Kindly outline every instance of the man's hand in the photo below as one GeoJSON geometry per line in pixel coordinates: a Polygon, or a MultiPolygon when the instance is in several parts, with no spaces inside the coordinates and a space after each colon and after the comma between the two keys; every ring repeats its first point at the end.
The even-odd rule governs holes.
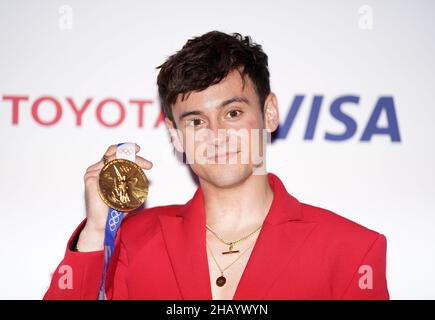
{"type": "MultiPolygon", "coordinates": [[[[86,224],[80,235],[77,246],[81,252],[104,250],[104,241],[106,220],[108,212],[108,207],[101,199],[98,192],[98,186],[99,174],[104,165],[104,161],[102,160],[87,168],[84,178],[85,188],[85,196],[87,220],[86,224]]],[[[136,155],[135,162],[143,169],[151,170],[153,163],[137,155],[140,149],[140,146],[136,144],[136,155]]],[[[115,159],[117,147],[116,145],[110,145],[103,157],[109,161],[115,159]]]]}

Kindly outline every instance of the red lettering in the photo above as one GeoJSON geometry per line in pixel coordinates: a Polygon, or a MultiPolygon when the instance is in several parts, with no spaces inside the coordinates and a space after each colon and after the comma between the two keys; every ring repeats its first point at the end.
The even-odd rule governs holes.
{"type": "Polygon", "coordinates": [[[75,120],[76,126],[81,126],[82,122],[82,118],[83,114],[85,111],[89,106],[92,101],[92,98],[90,98],[86,99],[83,105],[79,108],[77,108],[73,99],[69,97],[66,98],[66,99],[73,110],[76,116],[76,122],[75,120]]]}
{"type": "Polygon", "coordinates": [[[163,122],[164,122],[165,115],[163,111],[162,110],[159,114],[159,115],[155,122],[153,127],[156,128],[163,122]]]}
{"type": "Polygon", "coordinates": [[[60,104],[55,98],[48,96],[43,96],[39,98],[33,103],[31,112],[34,119],[37,123],[43,126],[50,126],[58,122],[60,119],[62,115],[62,108],[60,104]],[[39,107],[43,101],[49,101],[55,106],[56,110],[55,116],[51,121],[47,121],[40,119],[38,111],[39,111],[39,107]]]}
{"type": "MultiPolygon", "coordinates": [[[[87,112],[88,109],[93,109],[94,98],[89,97],[84,100],[78,101],[71,96],[60,99],[56,97],[47,95],[41,96],[32,102],[32,97],[25,95],[10,95],[1,96],[2,101],[9,102],[11,106],[11,111],[12,125],[19,125],[20,117],[23,116],[21,109],[25,101],[29,103],[31,108],[30,112],[34,122],[41,126],[52,126],[56,124],[61,120],[64,111],[63,108],[71,108],[74,119],[75,127],[83,127],[85,114],[89,114],[91,111],[87,112]],[[69,107],[64,104],[65,99],[69,107]]],[[[117,127],[123,123],[127,115],[126,103],[119,99],[112,97],[99,101],[95,108],[95,113],[97,122],[104,127],[109,128],[117,127]],[[105,109],[108,104],[109,106],[105,109]]],[[[138,107],[138,116],[137,125],[139,129],[145,127],[145,115],[147,106],[154,106],[154,99],[147,99],[136,98],[129,99],[127,103],[138,107]]],[[[158,128],[164,121],[165,115],[160,106],[158,116],[152,124],[154,128],[158,128]]]]}
{"type": "Polygon", "coordinates": [[[3,100],[6,101],[11,100],[12,102],[12,124],[14,125],[18,125],[19,119],[19,105],[20,101],[28,101],[28,96],[3,96],[3,100]]]}
{"type": "Polygon", "coordinates": [[[135,99],[128,101],[133,104],[137,104],[139,108],[138,111],[138,124],[139,128],[142,128],[144,125],[144,108],[147,104],[151,104],[154,102],[151,100],[144,100],[135,99]]]}
{"type": "Polygon", "coordinates": [[[119,125],[124,121],[125,115],[125,109],[121,102],[117,100],[112,98],[108,98],[101,101],[98,105],[96,111],[96,115],[97,119],[103,126],[111,128],[115,127],[119,125]],[[102,117],[102,110],[104,106],[108,104],[109,103],[110,103],[118,107],[119,111],[119,119],[113,123],[109,123],[105,121],[102,117]]]}

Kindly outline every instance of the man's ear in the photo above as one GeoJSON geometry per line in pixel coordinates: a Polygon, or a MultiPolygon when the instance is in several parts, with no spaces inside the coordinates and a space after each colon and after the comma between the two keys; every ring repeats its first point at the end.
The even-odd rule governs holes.
{"type": "Polygon", "coordinates": [[[171,120],[167,117],[165,117],[164,120],[168,130],[171,138],[171,142],[176,150],[179,152],[183,153],[184,152],[183,148],[182,137],[181,131],[174,127],[174,124],[172,120],[171,120]]]}
{"type": "Polygon", "coordinates": [[[278,127],[279,123],[279,115],[277,99],[275,94],[271,92],[267,97],[265,101],[264,110],[264,115],[265,127],[266,131],[270,132],[271,133],[275,131],[278,127]]]}

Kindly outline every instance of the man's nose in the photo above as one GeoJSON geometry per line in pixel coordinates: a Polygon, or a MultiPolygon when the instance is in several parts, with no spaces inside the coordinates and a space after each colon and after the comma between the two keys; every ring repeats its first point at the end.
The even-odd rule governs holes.
{"type": "Polygon", "coordinates": [[[214,122],[215,123],[210,123],[209,129],[210,139],[211,142],[216,145],[219,145],[227,141],[228,137],[227,136],[227,128],[226,128],[218,123],[214,122]]]}

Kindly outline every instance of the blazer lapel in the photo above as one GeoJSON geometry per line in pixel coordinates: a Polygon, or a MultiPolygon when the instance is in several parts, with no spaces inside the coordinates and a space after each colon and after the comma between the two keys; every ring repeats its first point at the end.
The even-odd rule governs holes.
{"type": "Polygon", "coordinates": [[[266,295],[270,290],[281,274],[288,272],[286,268],[291,262],[292,258],[296,256],[301,246],[314,228],[314,223],[306,222],[308,223],[293,221],[277,225],[265,224],[262,229],[240,280],[236,291],[233,298],[235,300],[253,300],[266,299],[266,295]]]}
{"type": "Polygon", "coordinates": [[[182,206],[177,215],[159,215],[163,232],[164,238],[180,292],[183,299],[190,300],[211,300],[212,298],[206,249],[205,218],[202,193],[201,188],[198,188],[195,193],[192,199],[182,206]]]}
{"type": "Polygon", "coordinates": [[[288,193],[280,179],[272,173],[268,174],[269,182],[274,192],[274,197],[271,207],[252,251],[233,298],[234,300],[263,299],[281,274],[287,272],[286,268],[316,226],[316,223],[303,220],[301,205],[299,201],[288,193]]]}

